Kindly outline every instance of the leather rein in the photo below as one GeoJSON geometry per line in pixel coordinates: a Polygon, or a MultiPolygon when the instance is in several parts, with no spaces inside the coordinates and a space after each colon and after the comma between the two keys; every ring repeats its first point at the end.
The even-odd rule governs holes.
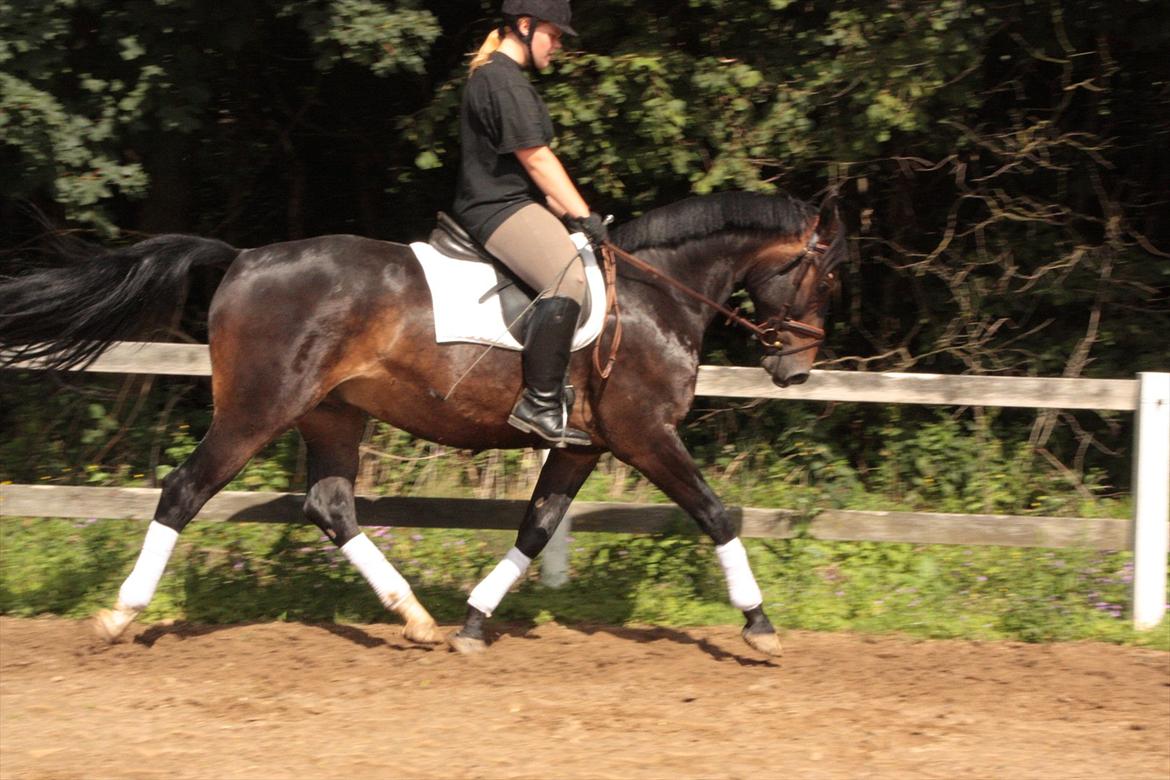
{"type": "MultiPolygon", "coordinates": [[[[644,272],[667,283],[687,296],[712,308],[726,317],[728,322],[742,326],[753,334],[764,346],[779,350],[778,356],[793,354],[819,347],[826,335],[822,328],[789,317],[787,313],[792,303],[786,304],[782,313],[766,320],[762,325],[754,322],[673,278],[607,240],[601,247],[606,285],[606,310],[615,314],[614,333],[606,363],[602,367],[600,358],[601,336],[596,341],[593,354],[594,366],[603,380],[608,378],[615,362],[622,332],[621,318],[616,296],[616,257],[644,272]],[[789,332],[815,339],[812,343],[799,347],[784,349],[781,339],[782,332],[789,332]]],[[[800,274],[796,286],[797,290],[805,274],[828,249],[829,245],[821,240],[815,229],[806,245],[780,273],[787,273],[798,263],[800,274]]]]}

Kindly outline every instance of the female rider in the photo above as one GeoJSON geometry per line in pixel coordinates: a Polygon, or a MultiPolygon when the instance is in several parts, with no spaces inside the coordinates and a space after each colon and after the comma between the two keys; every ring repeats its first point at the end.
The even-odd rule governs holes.
{"type": "Polygon", "coordinates": [[[503,24],[489,35],[470,64],[470,73],[463,95],[460,121],[461,163],[454,212],[467,231],[539,294],[532,311],[523,346],[522,362],[524,390],[509,417],[509,423],[559,446],[591,444],[587,433],[567,426],[565,383],[572,338],[587,289],[583,264],[566,227],[583,232],[596,247],[608,237],[602,219],[589,208],[550,146],[554,133],[549,112],[523,70],[545,68],[561,46],[562,34],[574,35],[569,0],[503,0],[503,24]]]}

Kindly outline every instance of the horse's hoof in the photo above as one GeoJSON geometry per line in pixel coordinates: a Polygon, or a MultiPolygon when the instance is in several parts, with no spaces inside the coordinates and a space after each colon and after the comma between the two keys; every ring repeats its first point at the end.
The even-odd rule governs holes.
{"type": "Polygon", "coordinates": [[[429,613],[421,604],[413,593],[409,593],[391,608],[403,618],[405,623],[404,632],[404,637],[410,641],[421,644],[442,644],[445,639],[429,613]]]}
{"type": "Polygon", "coordinates": [[[447,640],[452,650],[464,655],[474,655],[484,653],[487,649],[487,643],[481,638],[462,635],[460,632],[456,632],[447,640]]]}
{"type": "Polygon", "coordinates": [[[758,651],[767,655],[774,656],[778,656],[782,654],[782,649],[781,644],[777,635],[774,631],[760,632],[752,632],[746,629],[742,633],[743,639],[749,646],[758,651]]]}
{"type": "Polygon", "coordinates": [[[93,620],[93,628],[98,637],[111,644],[119,641],[127,629],[133,622],[139,611],[118,605],[113,609],[102,609],[97,612],[93,620]]]}
{"type": "Polygon", "coordinates": [[[406,639],[414,643],[430,645],[442,644],[446,639],[436,624],[432,622],[426,623],[421,622],[417,623],[409,623],[404,627],[403,634],[406,639]]]}

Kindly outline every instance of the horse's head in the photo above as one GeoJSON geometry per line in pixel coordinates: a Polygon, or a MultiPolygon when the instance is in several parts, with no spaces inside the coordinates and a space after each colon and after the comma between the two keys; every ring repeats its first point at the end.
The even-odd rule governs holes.
{"type": "Polygon", "coordinates": [[[790,236],[768,244],[762,249],[745,280],[745,286],[756,307],[756,316],[764,331],[760,339],[765,352],[761,363],[779,387],[802,383],[808,379],[819,348],[823,341],[828,304],[839,283],[838,267],[845,256],[844,232],[835,206],[827,200],[817,217],[811,220],[804,234],[794,239],[790,236]]]}

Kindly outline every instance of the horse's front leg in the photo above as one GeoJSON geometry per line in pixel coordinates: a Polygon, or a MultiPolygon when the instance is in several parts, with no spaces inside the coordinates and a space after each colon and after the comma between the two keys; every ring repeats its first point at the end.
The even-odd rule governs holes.
{"type": "Polygon", "coordinates": [[[715,542],[717,557],[725,573],[731,604],[743,612],[746,622],[742,635],[747,644],[759,651],[771,655],[780,655],[781,646],[775,631],[762,608],[762,595],[751,569],[744,546],[738,537],[724,505],[707,483],[673,427],[663,426],[657,435],[632,437],[631,447],[611,444],[616,456],[636,468],[669,497],[692,516],[701,528],[715,542]]]}
{"type": "Polygon", "coordinates": [[[494,611],[513,584],[524,574],[532,560],[543,550],[563,518],[572,500],[599,460],[600,453],[570,449],[553,449],[542,470],[518,532],[516,544],[505,557],[476,587],[469,596],[467,616],[463,627],[448,640],[454,650],[466,654],[482,652],[487,646],[484,636],[484,622],[494,611]]]}

